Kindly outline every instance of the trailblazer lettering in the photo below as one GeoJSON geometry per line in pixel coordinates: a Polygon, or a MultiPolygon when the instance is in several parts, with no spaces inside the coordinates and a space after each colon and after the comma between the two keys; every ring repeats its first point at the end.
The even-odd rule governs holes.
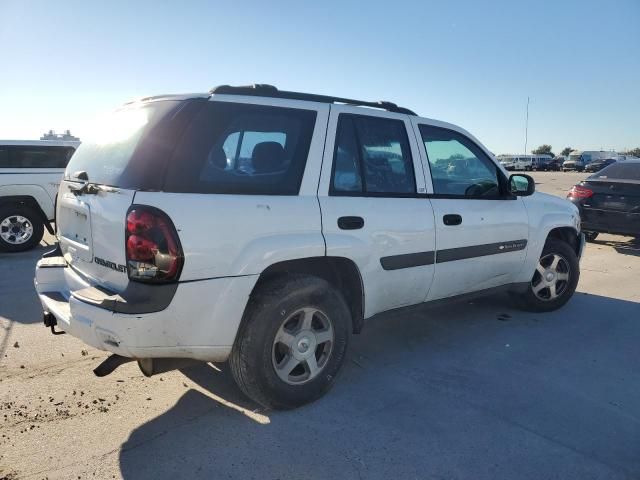
{"type": "Polygon", "coordinates": [[[515,242],[513,243],[500,245],[499,249],[501,250],[508,249],[518,249],[518,250],[522,249],[526,246],[526,242],[515,242]]]}
{"type": "Polygon", "coordinates": [[[100,265],[111,269],[120,272],[125,273],[127,272],[127,268],[126,266],[121,264],[117,264],[114,262],[97,257],[94,257],[94,262],[100,265]]]}

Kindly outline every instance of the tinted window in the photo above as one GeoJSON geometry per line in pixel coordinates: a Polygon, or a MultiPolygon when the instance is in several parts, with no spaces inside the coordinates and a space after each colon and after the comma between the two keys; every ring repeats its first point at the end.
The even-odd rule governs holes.
{"type": "Polygon", "coordinates": [[[595,174],[589,177],[593,179],[617,179],[632,180],[636,181],[640,180],[640,162],[616,162],[609,165],[595,174]]]}
{"type": "Polygon", "coordinates": [[[451,130],[424,125],[420,125],[419,129],[426,149],[429,162],[434,191],[435,194],[473,197],[494,197],[500,195],[499,178],[496,166],[477,145],[464,136],[451,130]]]}
{"type": "Polygon", "coordinates": [[[332,194],[367,193],[391,195],[415,193],[416,189],[412,158],[406,129],[403,121],[383,118],[341,114],[339,120],[336,139],[331,190],[332,194]]]}
{"type": "Polygon", "coordinates": [[[180,142],[167,171],[165,187],[167,191],[231,194],[249,194],[294,195],[298,193],[308,154],[317,112],[308,110],[241,104],[226,102],[207,102],[191,123],[180,142]]]}
{"type": "Polygon", "coordinates": [[[172,101],[159,101],[125,107],[97,120],[90,128],[89,134],[83,137],[83,142],[73,156],[67,167],[65,178],[72,179],[73,174],[80,171],[86,171],[90,182],[126,188],[159,189],[168,150],[172,151],[175,146],[175,136],[179,130],[177,121],[173,121],[174,113],[179,107],[187,105],[172,101]]]}
{"type": "Polygon", "coordinates": [[[358,153],[358,144],[356,138],[355,127],[351,117],[341,118],[337,133],[334,157],[334,168],[332,184],[332,190],[338,192],[363,192],[362,181],[362,176],[360,168],[361,163],[358,153]]]}
{"type": "Polygon", "coordinates": [[[53,168],[64,169],[69,161],[75,149],[73,147],[53,146],[7,146],[0,150],[0,168],[53,168]]]}

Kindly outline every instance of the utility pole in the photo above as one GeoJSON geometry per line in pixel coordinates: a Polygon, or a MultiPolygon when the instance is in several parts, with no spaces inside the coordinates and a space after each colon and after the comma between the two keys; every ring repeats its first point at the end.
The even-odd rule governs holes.
{"type": "Polygon", "coordinates": [[[529,105],[530,99],[528,95],[527,99],[526,110],[525,135],[525,143],[524,152],[525,156],[527,154],[528,134],[528,127],[529,109],[529,105]]]}

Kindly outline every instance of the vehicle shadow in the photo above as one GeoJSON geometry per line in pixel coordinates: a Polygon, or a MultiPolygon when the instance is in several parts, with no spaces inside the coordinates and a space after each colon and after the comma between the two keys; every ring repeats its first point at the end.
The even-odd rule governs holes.
{"type": "Polygon", "coordinates": [[[52,246],[42,243],[38,247],[25,252],[6,254],[0,254],[0,290],[6,300],[0,303],[0,316],[7,320],[22,323],[33,323],[42,321],[42,310],[33,285],[35,266],[37,262],[45,252],[52,250],[52,246]]]}
{"type": "Polygon", "coordinates": [[[618,253],[626,255],[636,256],[640,256],[640,236],[635,238],[630,238],[624,241],[614,240],[606,239],[608,240],[598,239],[594,240],[593,243],[612,247],[618,253]]]}
{"type": "Polygon", "coordinates": [[[370,321],[361,335],[353,337],[349,355],[334,388],[318,402],[292,411],[265,411],[243,396],[233,381],[227,365],[203,365],[181,370],[197,386],[186,391],[168,411],[135,429],[121,448],[119,459],[123,479],[166,478],[306,478],[476,478],[623,478],[640,476],[640,372],[637,368],[637,339],[640,334],[640,303],[578,293],[564,309],[546,314],[523,313],[507,307],[505,297],[499,296],[463,303],[388,314],[370,321]]]}
{"type": "Polygon", "coordinates": [[[43,241],[39,246],[32,250],[25,252],[8,254],[0,253],[0,291],[3,297],[0,303],[0,357],[5,353],[15,322],[26,324],[42,322],[42,309],[33,285],[33,280],[35,265],[44,252],[50,251],[53,247],[47,242],[43,241]]]}

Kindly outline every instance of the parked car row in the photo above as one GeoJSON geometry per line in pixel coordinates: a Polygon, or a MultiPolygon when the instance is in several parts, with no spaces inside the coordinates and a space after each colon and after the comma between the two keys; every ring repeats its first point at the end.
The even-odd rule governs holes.
{"type": "Polygon", "coordinates": [[[550,155],[499,155],[497,158],[501,165],[508,171],[556,171],[560,170],[561,166],[559,159],[555,158],[550,155]]]}
{"type": "Polygon", "coordinates": [[[550,155],[498,155],[497,159],[506,170],[513,171],[560,171],[595,172],[616,161],[622,161],[636,157],[631,157],[611,151],[573,151],[568,158],[560,157],[553,157],[550,155]]]}

